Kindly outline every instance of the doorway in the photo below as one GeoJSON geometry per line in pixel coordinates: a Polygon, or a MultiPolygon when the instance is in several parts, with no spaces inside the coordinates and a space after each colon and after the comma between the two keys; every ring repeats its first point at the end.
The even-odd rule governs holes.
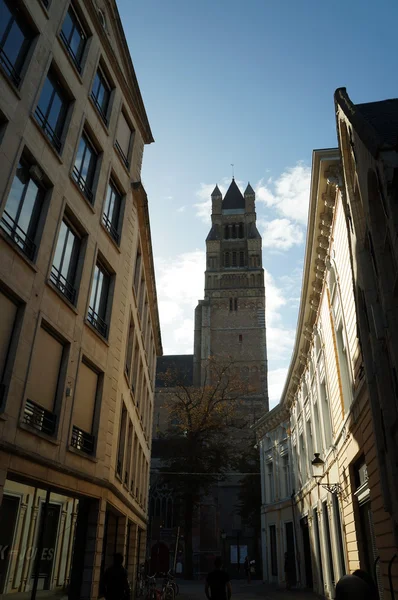
{"type": "MultiPolygon", "coordinates": [[[[38,589],[45,590],[50,590],[52,570],[54,561],[60,513],[60,504],[49,503],[47,511],[43,536],[42,549],[41,554],[36,556],[36,564],[32,574],[36,572],[37,562],[39,562],[38,589]]],[[[40,513],[40,522],[38,531],[41,531],[42,523],[44,516],[44,506],[42,503],[40,513]]]]}
{"type": "Polygon", "coordinates": [[[313,575],[312,571],[311,550],[309,531],[308,521],[308,517],[304,517],[304,518],[300,520],[300,525],[302,533],[305,568],[306,587],[312,589],[313,589],[313,575]]]}
{"type": "Polygon", "coordinates": [[[1,550],[0,557],[0,594],[4,593],[6,589],[7,575],[10,558],[12,555],[12,548],[16,523],[19,509],[19,505],[20,499],[15,496],[9,496],[4,494],[0,510],[0,546],[1,550]]]}

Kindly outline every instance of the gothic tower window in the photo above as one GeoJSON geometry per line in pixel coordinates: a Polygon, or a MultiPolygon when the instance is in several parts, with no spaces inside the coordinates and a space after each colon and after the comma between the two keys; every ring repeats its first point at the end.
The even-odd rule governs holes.
{"type": "Polygon", "coordinates": [[[233,224],[232,227],[232,238],[235,239],[237,238],[237,231],[236,224],[233,224]]]}
{"type": "Polygon", "coordinates": [[[239,238],[243,238],[244,236],[244,230],[243,223],[239,223],[239,238]]]}
{"type": "Polygon", "coordinates": [[[237,252],[233,251],[235,252],[232,252],[232,266],[235,267],[237,266],[237,252]]]}
{"type": "Polygon", "coordinates": [[[229,267],[230,265],[230,254],[229,252],[225,252],[224,257],[224,265],[225,267],[229,267]]]}
{"type": "Polygon", "coordinates": [[[244,265],[245,267],[244,252],[245,251],[240,251],[239,254],[239,266],[243,267],[244,265]]]}
{"type": "Polygon", "coordinates": [[[224,239],[229,239],[230,235],[229,237],[229,226],[227,225],[225,225],[224,230],[224,239]]]}
{"type": "Polygon", "coordinates": [[[229,301],[229,310],[232,311],[233,309],[233,298],[230,298],[229,301]]]}
{"type": "Polygon", "coordinates": [[[238,302],[237,298],[234,298],[234,310],[236,311],[238,308],[238,302]]]}

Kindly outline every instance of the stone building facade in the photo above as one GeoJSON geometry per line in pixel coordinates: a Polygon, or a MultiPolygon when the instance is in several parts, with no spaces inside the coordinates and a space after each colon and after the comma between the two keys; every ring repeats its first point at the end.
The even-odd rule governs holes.
{"type": "Polygon", "coordinates": [[[280,403],[256,423],[262,467],[262,535],[264,579],[284,586],[291,582],[311,588],[329,598],[334,598],[336,583],[341,576],[361,568],[372,574],[378,587],[380,598],[389,598],[389,561],[396,551],[393,533],[393,521],[384,504],[382,494],[383,482],[376,450],[377,431],[372,413],[369,388],[365,373],[364,358],[358,334],[358,320],[354,292],[350,239],[340,174],[341,163],[338,149],[313,151],[313,159],[305,261],[298,325],[292,359],[280,403]],[[321,478],[314,478],[313,463],[315,454],[324,462],[321,478]]]}
{"type": "MultiPolygon", "coordinates": [[[[188,385],[200,386],[203,382],[209,357],[232,362],[234,371],[247,384],[249,392],[242,400],[242,413],[239,418],[246,422],[247,427],[239,431],[231,427],[230,435],[234,435],[244,455],[253,443],[253,433],[250,427],[263,412],[268,410],[264,272],[262,266],[262,240],[256,226],[255,193],[249,184],[243,195],[233,179],[223,199],[217,185],[211,196],[212,203],[211,228],[206,240],[206,265],[204,299],[199,301],[195,311],[194,354],[184,356],[164,356],[158,363],[158,374],[170,367],[185,376],[188,385]]],[[[197,507],[194,536],[194,566],[196,576],[200,577],[211,569],[216,555],[223,555],[225,564],[232,576],[237,576],[247,553],[258,559],[260,553],[257,531],[242,520],[239,511],[239,492],[242,476],[231,474],[224,480],[219,482],[197,507]]],[[[156,470],[161,447],[159,435],[166,427],[168,416],[163,409],[164,400],[169,390],[164,389],[159,378],[155,398],[154,435],[152,506],[151,521],[152,525],[151,544],[167,557],[167,550],[173,560],[176,541],[175,533],[178,522],[168,517],[167,510],[173,503],[172,495],[167,499],[168,489],[156,487],[156,470]],[[169,525],[160,528],[161,523],[169,525]]]]}
{"type": "Polygon", "coordinates": [[[153,140],[116,5],[115,0],[39,0],[15,2],[0,0],[1,27],[0,92],[0,433],[0,594],[4,597],[20,591],[29,599],[38,589],[56,593],[67,590],[70,598],[98,598],[101,573],[109,565],[116,550],[123,552],[131,581],[135,579],[136,567],[145,550],[150,454],[156,357],[162,353],[152,255],[147,196],[140,180],[143,147],[153,140]]]}

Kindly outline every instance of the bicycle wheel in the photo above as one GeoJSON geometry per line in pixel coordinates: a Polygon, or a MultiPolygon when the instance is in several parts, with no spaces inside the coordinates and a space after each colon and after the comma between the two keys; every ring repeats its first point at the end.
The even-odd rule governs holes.
{"type": "Polygon", "coordinates": [[[165,589],[164,594],[164,599],[167,600],[174,600],[175,598],[175,593],[173,587],[169,586],[168,585],[165,589]]]}

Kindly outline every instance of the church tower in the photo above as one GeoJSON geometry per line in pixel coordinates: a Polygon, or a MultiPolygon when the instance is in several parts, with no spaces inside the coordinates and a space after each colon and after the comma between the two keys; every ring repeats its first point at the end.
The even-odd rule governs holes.
{"type": "Polygon", "coordinates": [[[267,368],[264,271],[262,267],[262,240],[256,226],[255,194],[249,183],[243,196],[233,178],[224,199],[217,185],[211,195],[212,205],[212,225],[206,240],[206,265],[204,299],[199,301],[195,311],[194,360],[194,385],[201,385],[204,370],[203,366],[209,356],[222,357],[231,357],[238,368],[242,379],[248,382],[252,391],[245,401],[247,415],[255,419],[268,409],[267,368]]]}

